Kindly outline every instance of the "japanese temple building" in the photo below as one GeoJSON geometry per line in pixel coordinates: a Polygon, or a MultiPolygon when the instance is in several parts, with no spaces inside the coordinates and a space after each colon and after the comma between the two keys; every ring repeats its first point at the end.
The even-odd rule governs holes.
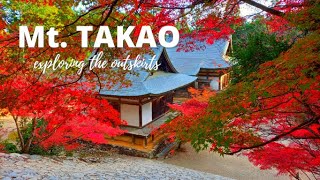
{"type": "Polygon", "coordinates": [[[139,75],[128,74],[127,78],[131,80],[132,86],[121,88],[115,87],[110,90],[103,90],[99,93],[106,98],[121,114],[121,118],[127,121],[128,125],[132,127],[141,128],[147,125],[164,114],[168,111],[167,103],[172,103],[174,90],[175,90],[193,83],[196,81],[197,77],[179,73],[177,71],[173,66],[168,58],[165,48],[159,47],[153,50],[160,65],[157,71],[153,72],[143,69],[134,69],[139,75]]]}
{"type": "Polygon", "coordinates": [[[154,138],[151,133],[154,128],[157,128],[167,120],[172,114],[168,113],[169,110],[168,103],[173,103],[173,100],[175,91],[180,90],[186,87],[194,87],[199,88],[204,85],[209,86],[213,89],[220,90],[227,86],[228,70],[230,66],[226,59],[226,55],[229,45],[228,40],[220,40],[212,45],[207,45],[203,50],[186,52],[177,52],[177,48],[166,48],[160,47],[153,49],[157,61],[160,65],[157,71],[153,72],[142,69],[135,69],[139,75],[126,75],[131,82],[131,86],[122,88],[116,87],[109,89],[103,89],[99,94],[108,100],[120,113],[122,119],[127,121],[127,125],[121,128],[128,130],[126,134],[127,138],[119,138],[120,140],[127,141],[133,144],[139,144],[146,147],[149,142],[153,142],[154,138]]]}
{"type": "Polygon", "coordinates": [[[214,90],[222,90],[228,85],[230,64],[229,65],[227,53],[231,51],[231,43],[226,39],[220,39],[216,41],[211,45],[209,45],[205,42],[194,41],[196,47],[192,48],[187,52],[185,52],[182,50],[178,51],[178,46],[174,48],[168,48],[166,49],[172,63],[179,73],[186,74],[191,76],[195,76],[198,78],[195,84],[195,88],[200,88],[204,86],[210,86],[214,90]]]}

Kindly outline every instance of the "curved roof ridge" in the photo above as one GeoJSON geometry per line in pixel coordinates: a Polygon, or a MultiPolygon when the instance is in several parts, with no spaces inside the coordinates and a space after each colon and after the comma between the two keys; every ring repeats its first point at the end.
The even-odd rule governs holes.
{"type": "MultiPolygon", "coordinates": [[[[197,75],[201,68],[208,69],[226,69],[231,67],[228,61],[224,57],[228,49],[229,43],[230,45],[229,39],[218,39],[211,45],[194,39],[194,44],[202,48],[200,49],[190,50],[186,52],[178,52],[179,47],[178,46],[171,48],[166,48],[167,53],[173,65],[178,72],[189,75],[197,75]]],[[[185,41],[181,38],[180,43],[182,43],[185,41]]]]}
{"type": "Polygon", "coordinates": [[[169,56],[165,47],[163,47],[163,52],[161,52],[165,54],[164,55],[166,58],[169,65],[175,73],[179,73],[172,63],[172,62],[169,56]]]}

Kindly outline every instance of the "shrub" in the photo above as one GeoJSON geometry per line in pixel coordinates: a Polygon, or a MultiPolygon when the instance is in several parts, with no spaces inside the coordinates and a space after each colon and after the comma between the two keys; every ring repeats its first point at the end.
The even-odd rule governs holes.
{"type": "Polygon", "coordinates": [[[3,152],[12,153],[17,153],[18,151],[18,150],[15,144],[12,143],[7,141],[5,141],[1,143],[0,146],[0,152],[3,151],[3,152]]]}

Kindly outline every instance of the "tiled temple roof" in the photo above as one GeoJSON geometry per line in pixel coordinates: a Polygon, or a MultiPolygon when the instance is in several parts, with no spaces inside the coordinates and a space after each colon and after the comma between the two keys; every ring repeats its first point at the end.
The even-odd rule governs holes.
{"type": "MultiPolygon", "coordinates": [[[[130,80],[132,85],[128,87],[121,87],[121,84],[116,85],[111,89],[103,88],[100,92],[101,95],[112,96],[128,96],[158,95],[187,85],[195,81],[197,78],[196,76],[201,69],[225,69],[230,67],[230,65],[225,59],[225,55],[229,44],[228,40],[221,39],[216,41],[213,45],[209,45],[204,42],[195,41],[197,46],[201,47],[200,50],[196,50],[187,52],[183,51],[176,51],[180,47],[170,48],[157,47],[152,49],[157,60],[153,62],[161,61],[166,64],[170,71],[159,70],[155,72],[149,72],[144,69],[134,69],[136,75],[131,74],[127,74],[126,78],[130,80]],[[166,62],[163,62],[164,58],[166,62]]],[[[145,54],[144,57],[148,61],[153,55],[145,54]]]]}
{"type": "Polygon", "coordinates": [[[184,74],[176,73],[167,73],[162,71],[158,71],[154,73],[152,74],[154,75],[149,75],[146,79],[139,81],[132,81],[132,85],[128,87],[119,88],[119,86],[111,89],[110,90],[104,89],[99,93],[103,95],[116,96],[134,96],[153,95],[157,95],[168,92],[169,91],[180,88],[193,82],[198,78],[191,76],[189,76],[184,74]]]}
{"type": "Polygon", "coordinates": [[[194,41],[193,42],[196,47],[192,49],[188,48],[184,48],[178,52],[177,50],[182,47],[177,46],[173,48],[166,48],[167,53],[173,65],[179,73],[190,75],[197,75],[201,68],[204,69],[225,69],[230,67],[230,64],[226,60],[226,52],[230,42],[226,39],[221,39],[216,41],[211,45],[206,44],[206,42],[194,41]],[[190,50],[186,53],[185,50],[190,50]]]}

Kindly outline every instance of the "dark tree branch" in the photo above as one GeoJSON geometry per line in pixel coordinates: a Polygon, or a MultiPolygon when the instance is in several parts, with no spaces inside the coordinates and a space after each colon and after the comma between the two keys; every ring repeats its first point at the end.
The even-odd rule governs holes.
{"type": "Polygon", "coordinates": [[[273,9],[263,5],[252,0],[239,0],[241,1],[255,7],[260,9],[271,14],[282,17],[285,15],[283,12],[273,9]]]}
{"type": "MultiPolygon", "coordinates": [[[[52,88],[57,88],[70,85],[74,84],[78,82],[83,78],[85,71],[90,65],[90,63],[89,63],[85,65],[81,72],[81,73],[78,78],[74,81],[61,84],[55,86],[52,88]]],[[[96,55],[99,50],[99,48],[97,49],[95,49],[91,56],[88,58],[90,62],[90,59],[96,55]]]]}
{"type": "Polygon", "coordinates": [[[99,94],[100,94],[102,87],[102,83],[101,83],[99,75],[95,72],[93,71],[95,70],[90,71],[97,77],[97,80],[99,84],[99,92],[98,90],[99,94]]]}
{"type": "MultiPolygon", "coordinates": [[[[278,16],[283,17],[285,14],[282,12],[266,6],[256,2],[252,0],[240,0],[240,1],[248,4],[255,7],[260,9],[264,11],[272,14],[278,16]]],[[[164,6],[154,4],[150,3],[145,3],[147,4],[151,5],[150,6],[167,9],[183,9],[192,8],[198,5],[206,3],[212,2],[216,3],[216,1],[210,0],[195,0],[192,4],[185,6],[180,7],[164,6]]]]}
{"type": "Polygon", "coordinates": [[[252,149],[262,147],[270,143],[277,141],[282,138],[296,131],[297,130],[304,128],[318,121],[320,117],[317,117],[308,121],[306,121],[295,127],[291,129],[291,130],[276,136],[275,137],[270,139],[270,140],[264,142],[256,145],[246,147],[242,147],[239,149],[230,153],[226,153],[226,154],[231,155],[233,155],[240,152],[244,150],[252,149]]]}

